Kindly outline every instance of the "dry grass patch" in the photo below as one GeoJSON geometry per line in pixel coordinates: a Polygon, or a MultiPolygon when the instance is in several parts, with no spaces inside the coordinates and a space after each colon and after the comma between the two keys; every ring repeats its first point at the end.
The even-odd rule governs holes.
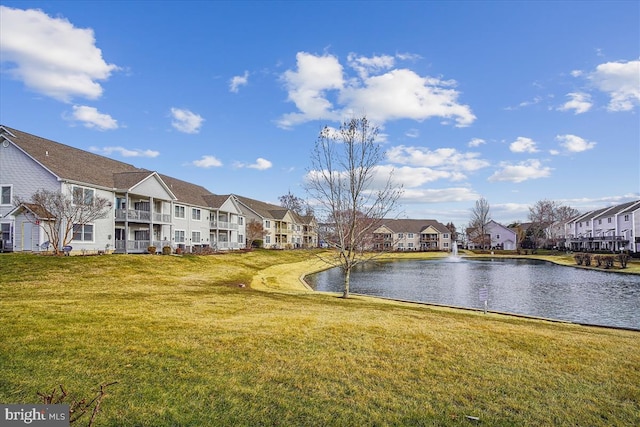
{"type": "Polygon", "coordinates": [[[303,270],[317,262],[313,255],[302,251],[257,251],[252,253],[207,257],[118,256],[53,258],[22,255],[1,255],[0,304],[0,402],[37,402],[36,393],[61,383],[79,395],[88,395],[102,382],[119,381],[108,390],[97,425],[117,426],[232,425],[468,425],[467,415],[480,417],[483,425],[640,425],[640,333],[488,315],[356,297],[347,300],[305,290],[298,280],[303,270]],[[268,291],[236,287],[238,283],[254,283],[265,277],[268,291]]]}

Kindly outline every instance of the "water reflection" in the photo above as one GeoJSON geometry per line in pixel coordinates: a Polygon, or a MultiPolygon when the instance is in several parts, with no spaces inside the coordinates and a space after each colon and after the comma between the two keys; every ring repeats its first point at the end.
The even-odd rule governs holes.
{"type": "MultiPolygon", "coordinates": [[[[436,260],[381,262],[360,265],[353,272],[351,278],[351,292],[369,295],[483,309],[484,301],[479,300],[479,290],[485,286],[488,291],[488,309],[592,324],[640,329],[640,276],[588,270],[560,266],[543,261],[516,259],[462,260],[458,262],[445,259],[436,260]]],[[[312,288],[320,291],[341,292],[342,278],[340,269],[333,269],[309,276],[307,280],[312,288]]]]}

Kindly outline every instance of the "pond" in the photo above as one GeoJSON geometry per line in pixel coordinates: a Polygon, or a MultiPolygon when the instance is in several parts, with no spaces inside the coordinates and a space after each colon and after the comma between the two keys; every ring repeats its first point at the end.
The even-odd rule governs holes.
{"type": "MultiPolygon", "coordinates": [[[[486,296],[489,311],[506,312],[588,324],[640,329],[640,276],[567,267],[543,261],[523,259],[469,259],[451,257],[439,260],[373,262],[357,266],[352,273],[350,291],[367,295],[471,308],[483,309],[486,296]]],[[[336,268],[307,276],[306,280],[313,289],[320,291],[341,292],[343,286],[341,269],[336,268]]]]}

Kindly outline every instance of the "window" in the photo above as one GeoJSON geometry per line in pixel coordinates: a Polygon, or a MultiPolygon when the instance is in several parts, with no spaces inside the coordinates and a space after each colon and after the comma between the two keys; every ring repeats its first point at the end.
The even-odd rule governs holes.
{"type": "Polygon", "coordinates": [[[9,242],[11,239],[11,224],[9,223],[3,223],[1,224],[0,225],[0,246],[4,247],[4,242],[9,242]]]}
{"type": "Polygon", "coordinates": [[[399,239],[403,238],[403,233],[398,233],[398,237],[399,239]]]}
{"type": "Polygon", "coordinates": [[[73,203],[77,205],[83,204],[88,205],[93,204],[94,194],[95,193],[93,189],[80,187],[74,185],[72,189],[73,199],[73,203]]]}
{"type": "Polygon", "coordinates": [[[3,205],[11,205],[11,201],[12,197],[11,198],[12,188],[11,186],[3,186],[1,187],[0,200],[0,204],[3,205]]]}
{"type": "Polygon", "coordinates": [[[444,239],[448,239],[449,238],[449,234],[448,233],[444,233],[443,236],[444,239]]]}
{"type": "Polygon", "coordinates": [[[73,240],[76,241],[92,242],[93,238],[94,226],[91,224],[75,224],[73,227],[73,240]]]}
{"type": "Polygon", "coordinates": [[[270,244],[271,243],[270,238],[270,236],[265,236],[265,242],[266,244],[270,244]]]}
{"type": "Polygon", "coordinates": [[[244,223],[244,218],[242,217],[238,217],[238,223],[239,225],[243,225],[244,223]]]}
{"type": "Polygon", "coordinates": [[[199,221],[201,220],[201,210],[196,208],[192,208],[192,220],[196,220],[199,221]]]}
{"type": "Polygon", "coordinates": [[[496,239],[500,239],[500,235],[498,233],[496,236],[496,239]]]}
{"type": "Polygon", "coordinates": [[[612,222],[612,218],[610,216],[608,219],[608,223],[611,223],[612,222]]]}
{"type": "Polygon", "coordinates": [[[408,247],[411,248],[415,247],[414,246],[414,243],[408,243],[408,247]]]}
{"type": "Polygon", "coordinates": [[[148,241],[150,240],[149,235],[150,237],[149,230],[135,230],[134,233],[134,239],[137,241],[148,241]]]}
{"type": "Polygon", "coordinates": [[[413,239],[414,237],[414,233],[408,233],[408,237],[409,239],[413,239]]]}
{"type": "Polygon", "coordinates": [[[200,231],[193,231],[192,234],[192,243],[194,243],[199,244],[201,241],[201,235],[200,231]]]}
{"type": "Polygon", "coordinates": [[[183,230],[175,230],[174,237],[175,235],[175,242],[178,243],[184,243],[185,241],[185,231],[183,230]]]}
{"type": "Polygon", "coordinates": [[[403,248],[404,246],[404,244],[402,243],[398,243],[398,248],[403,248]]]}
{"type": "Polygon", "coordinates": [[[267,228],[267,229],[271,227],[270,222],[269,220],[265,220],[265,228],[267,228]]]}
{"type": "Polygon", "coordinates": [[[185,207],[183,206],[176,205],[174,211],[174,216],[177,218],[185,218],[185,207]]]}
{"type": "Polygon", "coordinates": [[[625,215],[624,216],[624,221],[629,221],[629,215],[627,214],[625,215]]]}

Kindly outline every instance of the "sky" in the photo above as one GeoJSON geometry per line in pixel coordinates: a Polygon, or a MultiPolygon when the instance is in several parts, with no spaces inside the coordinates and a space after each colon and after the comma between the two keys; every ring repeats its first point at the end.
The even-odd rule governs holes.
{"type": "Polygon", "coordinates": [[[553,200],[583,212],[640,198],[640,2],[636,1],[426,1],[218,2],[198,1],[4,1],[0,2],[0,123],[26,132],[204,186],[214,194],[236,194],[276,204],[288,192],[305,199],[304,181],[311,167],[310,154],[323,126],[338,128],[343,121],[365,115],[379,130],[378,140],[386,154],[377,171],[381,177],[393,170],[394,182],[404,189],[397,214],[400,218],[432,219],[465,227],[477,199],[487,199],[491,217],[500,223],[526,222],[530,206],[541,200],[553,200]]]}

